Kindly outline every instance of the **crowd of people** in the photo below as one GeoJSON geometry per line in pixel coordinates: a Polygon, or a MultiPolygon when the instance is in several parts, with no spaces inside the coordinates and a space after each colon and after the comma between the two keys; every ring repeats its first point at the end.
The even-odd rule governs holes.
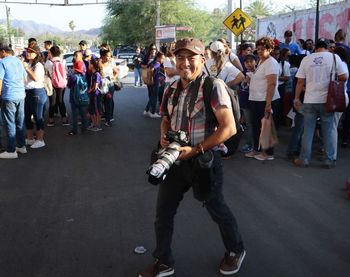
{"type": "MultiPolygon", "coordinates": [[[[222,38],[212,42],[205,48],[205,56],[206,60],[202,70],[204,74],[214,76],[224,81],[227,86],[237,91],[242,115],[241,122],[244,126],[246,131],[244,138],[245,142],[240,149],[246,157],[269,161],[274,160],[274,147],[262,150],[259,146],[259,140],[261,129],[261,118],[272,116],[277,133],[281,126],[292,127],[292,131],[286,152],[286,156],[296,165],[305,167],[309,165],[311,160],[311,144],[314,139],[320,141],[321,145],[319,151],[325,168],[335,167],[337,158],[338,132],[340,136],[341,146],[345,148],[349,145],[350,121],[350,109],[348,105],[345,113],[327,113],[322,109],[309,111],[309,107],[315,108],[317,103],[321,108],[326,101],[330,78],[337,78],[339,81],[347,81],[349,69],[350,48],[346,44],[346,33],[341,29],[336,32],[334,40],[322,38],[315,42],[311,39],[293,41],[293,31],[287,30],[284,34],[284,42],[266,37],[262,38],[253,43],[243,41],[237,48],[236,53],[231,49],[227,41],[222,38]],[[325,124],[325,116],[328,117],[329,125],[325,124]]],[[[151,44],[144,56],[138,48],[138,53],[134,57],[135,69],[135,86],[142,85],[141,69],[150,69],[153,73],[153,84],[147,84],[149,100],[143,113],[146,117],[155,118],[161,118],[157,104],[161,105],[163,95],[165,90],[179,78],[174,51],[175,43],[169,43],[158,50],[155,44],[151,44]]],[[[346,82],[344,93],[348,104],[350,85],[346,82]]]]}
{"type": "Polygon", "coordinates": [[[1,101],[0,136],[0,158],[7,159],[17,158],[19,153],[23,154],[27,153],[27,146],[33,149],[45,147],[44,133],[45,125],[44,121],[47,103],[48,101],[48,121],[46,126],[53,127],[57,124],[55,120],[55,114],[59,113],[61,117],[61,125],[66,126],[72,126],[71,130],[66,134],[70,136],[78,134],[78,125],[81,124],[81,132],[88,130],[96,132],[101,130],[101,118],[105,120],[104,126],[112,127],[114,104],[114,93],[118,79],[118,70],[112,56],[112,51],[109,45],[103,43],[100,47],[99,59],[89,48],[85,40],[80,41],[79,45],[80,49],[74,52],[73,65],[73,71],[70,75],[60,46],[53,45],[51,41],[44,41],[45,51],[41,51],[36,38],[30,38],[24,52],[19,56],[14,56],[13,50],[8,45],[0,44],[0,89],[1,101]],[[68,116],[64,96],[67,88],[70,89],[69,101],[72,115],[68,116]],[[7,146],[3,146],[2,129],[6,131],[7,146]]]}

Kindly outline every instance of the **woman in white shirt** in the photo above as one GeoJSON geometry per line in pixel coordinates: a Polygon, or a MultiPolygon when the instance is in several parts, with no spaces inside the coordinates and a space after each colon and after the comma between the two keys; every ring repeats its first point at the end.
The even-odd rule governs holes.
{"type": "Polygon", "coordinates": [[[31,148],[40,148],[45,146],[44,137],[44,121],[45,105],[48,99],[43,84],[45,73],[44,67],[42,63],[42,58],[41,54],[40,49],[37,45],[30,45],[26,50],[26,58],[28,62],[23,61],[24,67],[28,75],[25,84],[25,90],[26,94],[25,103],[25,122],[27,131],[27,135],[26,144],[31,146],[31,148]],[[34,139],[34,126],[32,120],[33,115],[36,127],[36,139],[34,139]]]}
{"type": "Polygon", "coordinates": [[[261,126],[261,119],[265,116],[271,116],[275,117],[276,113],[272,112],[278,108],[280,95],[277,88],[278,84],[279,65],[277,61],[270,55],[274,47],[274,43],[272,39],[267,37],[262,37],[256,43],[257,54],[259,58],[259,62],[254,73],[250,79],[250,87],[249,96],[250,110],[253,140],[253,150],[245,155],[247,158],[254,158],[258,160],[273,160],[274,158],[273,154],[275,150],[272,148],[268,149],[259,153],[259,138],[261,126]]]}
{"type": "Polygon", "coordinates": [[[210,45],[211,55],[212,59],[206,60],[205,64],[205,68],[207,75],[215,76],[222,80],[226,83],[228,87],[233,87],[238,84],[243,80],[244,75],[234,66],[229,62],[226,61],[226,57],[224,44],[219,41],[215,41],[210,45]]]}
{"type": "Polygon", "coordinates": [[[114,87],[113,82],[117,79],[118,75],[118,70],[112,58],[112,52],[108,49],[103,49],[100,53],[100,57],[102,68],[103,81],[102,82],[106,81],[106,77],[110,83],[109,84],[109,89],[108,93],[103,96],[104,109],[105,115],[105,126],[110,127],[112,126],[111,122],[114,120],[113,116],[115,103],[114,102],[114,87]]]}

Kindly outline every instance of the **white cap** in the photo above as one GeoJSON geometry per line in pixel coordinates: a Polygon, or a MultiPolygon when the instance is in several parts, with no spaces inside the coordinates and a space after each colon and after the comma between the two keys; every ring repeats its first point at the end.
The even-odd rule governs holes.
{"type": "Polygon", "coordinates": [[[225,47],[223,43],[219,41],[214,41],[210,46],[210,50],[216,53],[220,51],[223,52],[225,51],[225,47]]]}

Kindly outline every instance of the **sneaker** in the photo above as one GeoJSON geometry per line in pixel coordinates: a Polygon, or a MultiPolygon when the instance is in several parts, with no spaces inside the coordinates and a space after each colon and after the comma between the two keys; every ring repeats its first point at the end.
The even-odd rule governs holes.
{"type": "Polygon", "coordinates": [[[35,139],[25,139],[25,144],[30,146],[34,144],[35,143],[35,139]]]}
{"type": "Polygon", "coordinates": [[[171,267],[161,263],[158,259],[156,259],[153,265],[152,265],[144,271],[139,274],[139,277],[160,277],[169,276],[173,275],[175,271],[174,268],[171,267]]]}
{"type": "Polygon", "coordinates": [[[243,153],[248,153],[252,151],[253,149],[251,145],[247,144],[244,145],[244,146],[240,148],[240,152],[243,153]]]}
{"type": "Polygon", "coordinates": [[[220,273],[224,275],[232,275],[236,273],[240,270],[241,265],[245,257],[246,253],[245,249],[243,252],[237,254],[233,252],[227,253],[225,253],[225,255],[220,265],[220,273]]]}
{"type": "Polygon", "coordinates": [[[24,147],[16,147],[16,151],[17,153],[26,154],[27,152],[26,146],[22,146],[24,147]]]}
{"type": "Polygon", "coordinates": [[[6,151],[0,154],[0,156],[1,159],[13,159],[18,158],[18,156],[17,152],[11,152],[13,153],[9,152],[6,151]]]}
{"type": "Polygon", "coordinates": [[[102,131],[102,128],[94,127],[95,128],[91,128],[90,131],[99,132],[97,131],[102,131]]]}
{"type": "Polygon", "coordinates": [[[245,157],[250,158],[254,158],[254,156],[255,156],[259,154],[260,153],[254,150],[251,151],[245,154],[245,157]]]}
{"type": "Polygon", "coordinates": [[[71,130],[72,131],[70,131],[66,134],[69,136],[73,136],[77,134],[76,132],[71,130]]]}
{"type": "Polygon", "coordinates": [[[297,158],[298,159],[295,159],[293,163],[295,163],[293,164],[299,167],[305,168],[309,166],[309,162],[308,161],[297,158]]]}
{"type": "Polygon", "coordinates": [[[143,115],[146,117],[150,117],[150,112],[148,111],[143,111],[143,115]]]}
{"type": "Polygon", "coordinates": [[[152,118],[162,118],[160,117],[162,116],[157,113],[150,113],[149,117],[152,118]]]}
{"type": "Polygon", "coordinates": [[[108,127],[112,127],[112,124],[108,122],[105,122],[104,125],[108,127]]]}
{"type": "Polygon", "coordinates": [[[46,145],[44,141],[42,140],[36,140],[34,144],[30,146],[32,147],[31,148],[35,149],[38,148],[44,147],[46,145]]]}
{"type": "Polygon", "coordinates": [[[254,156],[255,159],[262,161],[269,161],[274,160],[274,156],[272,155],[267,155],[263,153],[259,153],[259,154],[254,156]]]}
{"type": "Polygon", "coordinates": [[[115,120],[114,118],[111,118],[110,121],[111,122],[115,120]]]}
{"type": "Polygon", "coordinates": [[[47,126],[50,127],[54,127],[55,125],[55,123],[53,122],[48,122],[47,126]]]}
{"type": "Polygon", "coordinates": [[[322,166],[324,168],[328,169],[335,168],[336,164],[336,161],[335,160],[331,160],[327,159],[328,160],[325,160],[322,166]]]}
{"type": "Polygon", "coordinates": [[[69,120],[66,120],[62,122],[62,125],[64,126],[68,126],[71,124],[67,121],[69,120]]]}

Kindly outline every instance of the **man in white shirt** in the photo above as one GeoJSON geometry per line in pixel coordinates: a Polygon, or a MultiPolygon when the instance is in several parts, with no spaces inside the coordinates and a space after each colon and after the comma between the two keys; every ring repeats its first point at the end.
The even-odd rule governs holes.
{"type": "Polygon", "coordinates": [[[296,75],[298,79],[295,95],[294,104],[295,108],[301,112],[304,116],[304,133],[302,139],[302,148],[299,158],[294,160],[294,164],[301,167],[306,167],[310,164],[313,137],[317,118],[320,118],[326,157],[324,164],[324,168],[331,168],[335,167],[336,161],[336,153],[337,141],[335,132],[333,126],[334,116],[334,112],[330,113],[325,111],[325,105],[327,98],[329,81],[335,57],[336,63],[335,73],[339,81],[346,81],[348,77],[346,69],[337,55],[333,56],[328,50],[329,40],[320,38],[315,45],[315,53],[311,54],[303,59],[296,75]],[[304,101],[303,106],[300,101],[300,95],[306,83],[304,101]]]}

